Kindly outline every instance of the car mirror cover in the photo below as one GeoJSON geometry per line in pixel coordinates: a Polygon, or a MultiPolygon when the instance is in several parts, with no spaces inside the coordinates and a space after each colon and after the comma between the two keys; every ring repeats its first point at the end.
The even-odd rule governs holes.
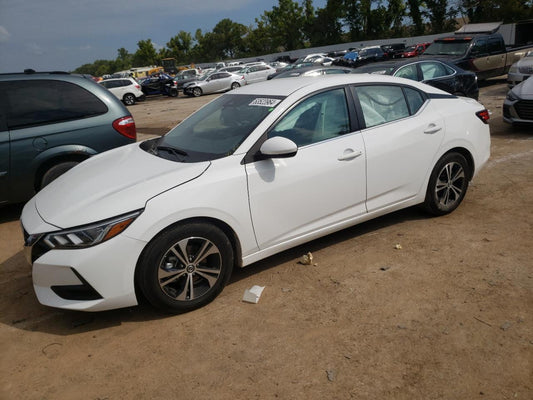
{"type": "Polygon", "coordinates": [[[287,138],[279,136],[275,136],[266,140],[260,147],[260,151],[261,155],[266,156],[272,158],[285,158],[294,156],[297,152],[297,145],[291,140],[287,138]]]}

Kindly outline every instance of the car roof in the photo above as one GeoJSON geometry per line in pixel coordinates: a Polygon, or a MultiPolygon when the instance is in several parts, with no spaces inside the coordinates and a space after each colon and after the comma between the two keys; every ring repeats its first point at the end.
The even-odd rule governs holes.
{"type": "Polygon", "coordinates": [[[384,75],[368,74],[331,74],[318,77],[299,77],[280,79],[275,79],[244,86],[236,90],[228,93],[274,96],[288,96],[299,91],[303,92],[304,94],[339,85],[366,83],[381,83],[404,84],[416,87],[428,93],[444,93],[436,88],[411,80],[384,75]]]}

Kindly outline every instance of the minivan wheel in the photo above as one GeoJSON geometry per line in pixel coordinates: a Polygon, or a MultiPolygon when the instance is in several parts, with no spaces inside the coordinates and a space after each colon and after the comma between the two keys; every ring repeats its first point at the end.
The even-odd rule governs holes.
{"type": "Polygon", "coordinates": [[[136,99],[134,95],[130,93],[128,93],[123,96],[123,101],[125,105],[133,105],[136,103],[136,99]]]}
{"type": "Polygon", "coordinates": [[[457,208],[462,201],[468,188],[470,173],[468,164],[464,156],[458,153],[447,153],[437,163],[434,168],[430,177],[424,204],[424,208],[433,215],[442,215],[450,213],[457,208]]]}
{"type": "Polygon", "coordinates": [[[212,301],[223,289],[229,280],[233,266],[233,250],[230,242],[225,234],[217,227],[210,224],[193,222],[183,225],[178,225],[164,232],[154,239],[147,247],[139,263],[136,276],[137,282],[145,298],[154,306],[165,311],[175,313],[187,312],[205,305],[212,301]]]}
{"type": "Polygon", "coordinates": [[[78,162],[74,161],[66,161],[68,162],[63,162],[55,165],[48,169],[44,174],[41,180],[41,183],[39,189],[43,188],[49,184],[54,180],[78,164],[78,162]]]}

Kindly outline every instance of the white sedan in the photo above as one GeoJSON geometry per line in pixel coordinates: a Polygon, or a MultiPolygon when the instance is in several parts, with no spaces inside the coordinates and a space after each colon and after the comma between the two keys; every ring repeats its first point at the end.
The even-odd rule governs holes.
{"type": "Polygon", "coordinates": [[[141,296],[157,307],[174,313],[196,309],[213,300],[228,282],[233,267],[243,267],[281,251],[378,216],[421,203],[432,215],[451,213],[463,200],[470,181],[489,158],[490,140],[487,109],[473,99],[457,97],[418,82],[385,76],[345,74],[313,78],[292,78],[253,84],[220,96],[186,119],[163,137],[115,149],[90,158],[51,183],[26,204],[21,217],[27,252],[33,264],[33,284],[40,303],[67,309],[96,311],[136,305],[141,296]]]}

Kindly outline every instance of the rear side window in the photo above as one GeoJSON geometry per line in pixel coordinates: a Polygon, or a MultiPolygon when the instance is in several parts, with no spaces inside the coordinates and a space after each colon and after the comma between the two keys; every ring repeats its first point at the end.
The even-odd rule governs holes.
{"type": "Polygon", "coordinates": [[[406,97],[410,112],[411,116],[412,115],[416,114],[423,104],[425,100],[421,93],[416,90],[409,88],[404,88],[404,92],[406,97]]]}
{"type": "Polygon", "coordinates": [[[2,89],[5,94],[7,102],[7,121],[9,129],[14,129],[86,118],[106,113],[109,109],[98,97],[78,85],[68,82],[53,80],[29,80],[25,81],[11,81],[2,83],[2,89]]]}
{"type": "Polygon", "coordinates": [[[355,91],[360,104],[366,128],[372,127],[407,117],[411,115],[409,107],[405,96],[401,86],[389,86],[373,85],[371,86],[361,86],[355,87],[355,91]]]}

